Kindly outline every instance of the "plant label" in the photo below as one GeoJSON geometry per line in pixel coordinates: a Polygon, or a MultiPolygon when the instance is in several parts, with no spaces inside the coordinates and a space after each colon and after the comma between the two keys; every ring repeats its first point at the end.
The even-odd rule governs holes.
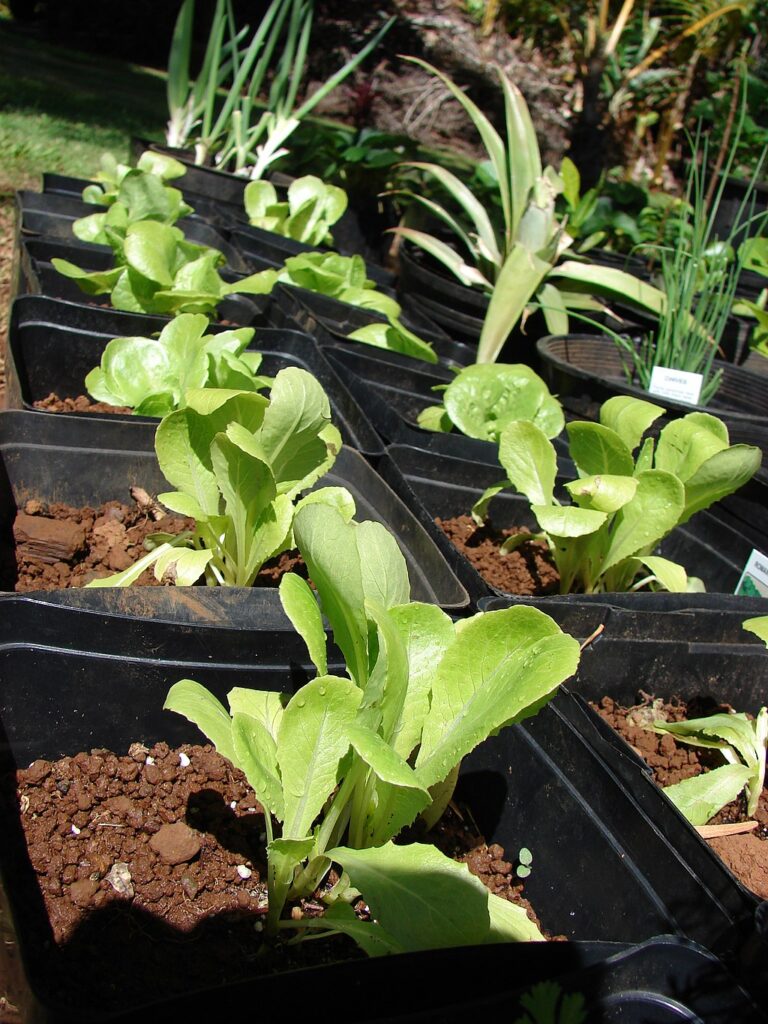
{"type": "Polygon", "coordinates": [[[768,557],[757,550],[753,549],[748,559],[734,594],[747,596],[768,597],[768,557]]]}
{"type": "Polygon", "coordinates": [[[698,404],[703,382],[703,375],[698,373],[655,366],[652,371],[650,384],[648,389],[651,394],[661,397],[693,405],[698,404]]]}

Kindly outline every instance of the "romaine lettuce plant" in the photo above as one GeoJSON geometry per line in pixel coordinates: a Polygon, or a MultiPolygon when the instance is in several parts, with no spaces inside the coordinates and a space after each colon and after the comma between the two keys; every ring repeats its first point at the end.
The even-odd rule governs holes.
{"type": "Polygon", "coordinates": [[[264,562],[293,546],[292,528],[295,512],[305,504],[327,502],[340,509],[348,519],[355,513],[354,501],[344,487],[321,487],[299,500],[299,495],[318,481],[332,466],[342,443],[338,430],[331,423],[329,400],[319,383],[307,371],[290,366],[276,375],[269,400],[258,393],[213,389],[187,391],[186,406],[163,418],[156,433],[155,447],[161,471],[175,490],[158,495],[158,500],[172,511],[195,519],[194,529],[176,536],[154,535],[155,548],[124,572],[87,584],[93,587],[129,586],[150,566],[159,580],[169,569],[174,571],[176,585],[190,585],[202,576],[209,585],[251,586],[264,562]]]}
{"type": "Polygon", "coordinates": [[[564,485],[572,504],[563,504],[555,494],[556,456],[553,445],[533,422],[515,421],[500,434],[499,457],[508,479],[487,489],[473,508],[473,517],[481,523],[493,497],[508,486],[527,496],[542,532],[522,532],[509,538],[501,548],[503,554],[532,538],[546,540],[560,576],[560,593],[620,591],[646,586],[673,591],[702,588],[700,581],[689,579],[683,567],[653,553],[656,546],[677,526],[686,523],[693,514],[743,486],[759,468],[762,455],[757,447],[730,444],[726,425],[714,416],[696,412],[666,424],[656,440],[643,434],[665,410],[651,403],[619,395],[602,404],[598,423],[575,421],[566,425],[571,456],[580,478],[564,485]]]}
{"type": "Polygon", "coordinates": [[[228,295],[237,292],[249,294],[269,294],[277,276],[274,270],[266,270],[229,283],[220,276],[217,269],[225,263],[225,258],[219,250],[187,241],[179,228],[148,220],[129,225],[123,236],[117,232],[108,231],[109,242],[115,254],[115,267],[105,271],[86,271],[66,260],[55,258],[51,262],[59,272],[76,282],[83,292],[89,295],[109,294],[113,308],[135,312],[175,315],[182,312],[213,314],[219,302],[228,295]]]}
{"type": "MultiPolygon", "coordinates": [[[[92,214],[74,221],[72,228],[75,236],[84,242],[111,245],[113,234],[123,239],[129,225],[146,219],[170,225],[193,211],[184,201],[181,191],[164,184],[163,172],[175,176],[175,170],[152,159],[144,161],[144,169],[140,160],[136,169],[125,168],[113,190],[104,191],[97,185],[88,185],[82,194],[85,200],[107,206],[107,211],[92,214]]],[[[184,168],[176,161],[171,161],[184,173],[184,168]]]]}
{"type": "Polygon", "coordinates": [[[311,252],[287,258],[277,280],[317,292],[365,309],[370,309],[386,317],[387,323],[372,323],[356,330],[348,335],[348,339],[383,348],[433,363],[437,363],[437,357],[431,345],[424,341],[403,325],[400,319],[402,309],[395,300],[377,290],[374,282],[368,279],[364,260],[358,255],[350,257],[332,253],[311,252]]]}
{"type": "Polygon", "coordinates": [[[347,676],[328,674],[327,642],[319,605],[309,585],[291,573],[282,579],[280,593],[284,609],[304,640],[318,676],[291,696],[237,688],[229,693],[229,712],[199,684],[187,679],[172,686],[165,705],[196,723],[225,757],[243,770],[265,811],[269,866],[269,934],[285,928],[348,933],[371,955],[443,946],[542,937],[521,909],[489,893],[468,871],[425,844],[395,845],[391,840],[420,814],[435,822],[451,797],[460,760],[486,737],[535,713],[578,665],[579,644],[539,610],[523,606],[482,614],[456,624],[436,606],[410,602],[406,564],[394,538],[380,524],[347,522],[335,509],[315,504],[298,511],[294,525],[295,537],[346,665],[347,676]],[[338,883],[319,892],[328,909],[322,919],[280,920],[286,900],[313,894],[334,862],[344,870],[338,883]],[[361,920],[350,905],[362,892],[372,920],[361,920]]]}
{"type": "MultiPolygon", "coordinates": [[[[765,781],[766,759],[768,744],[768,708],[762,707],[753,720],[742,713],[724,713],[672,723],[661,720],[654,721],[651,727],[655,733],[672,735],[676,741],[698,747],[720,749],[727,764],[664,788],[664,792],[693,825],[704,825],[745,789],[747,798],[747,814],[751,819],[755,814],[765,781]]],[[[744,621],[743,628],[755,633],[768,646],[768,615],[744,621]]]]}
{"type": "Polygon", "coordinates": [[[562,407],[541,378],[527,366],[522,364],[476,364],[462,369],[447,386],[441,385],[432,390],[444,390],[442,405],[426,407],[418,416],[418,424],[425,429],[448,432],[455,427],[469,437],[498,442],[500,433],[510,423],[516,420],[529,420],[538,425],[548,438],[553,438],[560,434],[564,426],[562,407]]]}
{"type": "Polygon", "coordinates": [[[182,313],[167,324],[157,338],[125,337],[112,339],[105,347],[100,364],[86,376],[85,386],[94,400],[116,406],[131,407],[136,414],[161,417],[185,405],[187,391],[191,389],[222,388],[244,391],[259,391],[272,385],[272,378],[256,375],[262,359],[262,353],[244,351],[256,332],[251,328],[241,328],[208,335],[209,320],[205,315],[182,313]]]}
{"type": "Polygon", "coordinates": [[[312,246],[334,244],[330,230],[347,209],[348,201],[345,191],[338,186],[326,184],[317,176],[307,175],[294,180],[288,187],[286,201],[279,201],[275,187],[267,180],[251,181],[244,190],[244,200],[246,212],[251,225],[312,246]]]}

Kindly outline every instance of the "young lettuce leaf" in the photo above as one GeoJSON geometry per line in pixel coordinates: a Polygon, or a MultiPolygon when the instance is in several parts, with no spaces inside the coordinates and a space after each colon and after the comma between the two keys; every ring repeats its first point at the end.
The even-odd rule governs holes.
{"type": "Polygon", "coordinates": [[[677,591],[701,587],[700,582],[690,580],[682,567],[652,553],[657,545],[677,526],[686,522],[696,512],[738,489],[754,475],[763,459],[759,448],[746,445],[730,445],[726,426],[709,414],[692,413],[670,423],[661,431],[656,445],[651,438],[644,441],[636,457],[632,453],[640,446],[645,431],[666,410],[644,401],[618,395],[602,405],[599,422],[574,421],[566,425],[570,454],[580,478],[564,485],[573,502],[563,505],[555,495],[556,454],[553,446],[536,424],[523,420],[510,423],[500,434],[499,458],[508,478],[487,489],[472,509],[475,520],[481,524],[493,497],[508,485],[527,497],[542,532],[517,534],[501,548],[503,554],[532,536],[546,540],[559,573],[561,593],[621,591],[642,586],[677,591]]]}
{"type": "Polygon", "coordinates": [[[116,266],[110,270],[89,272],[66,260],[53,258],[53,266],[63,275],[75,281],[87,295],[109,294],[113,308],[134,312],[175,315],[182,312],[213,314],[219,302],[226,296],[235,292],[251,294],[269,294],[277,277],[276,271],[268,270],[228,283],[219,275],[218,268],[224,264],[226,258],[218,250],[188,242],[178,228],[155,221],[147,220],[128,225],[124,233],[108,231],[108,240],[115,254],[116,266]]]}
{"type": "Polygon", "coordinates": [[[554,438],[563,431],[564,418],[560,404],[550,393],[545,383],[533,370],[522,364],[497,364],[477,364],[463,368],[443,391],[443,405],[428,407],[419,414],[418,424],[427,429],[449,431],[455,427],[467,436],[497,442],[500,434],[508,424],[517,420],[529,420],[541,428],[547,438],[554,438]]]}
{"type": "Polygon", "coordinates": [[[244,351],[256,332],[251,327],[208,334],[209,319],[201,314],[180,314],[168,323],[157,338],[132,337],[112,339],[106,346],[99,366],[90,371],[85,380],[85,386],[95,401],[132,408],[136,414],[161,417],[185,405],[187,391],[192,389],[217,388],[246,391],[258,391],[271,386],[273,379],[255,374],[261,362],[261,353],[244,351]]]}
{"type": "Polygon", "coordinates": [[[400,320],[401,308],[393,298],[378,291],[374,282],[367,278],[365,263],[361,256],[346,257],[333,252],[325,253],[313,252],[288,258],[278,278],[280,282],[308,289],[365,309],[370,309],[383,315],[388,322],[369,324],[347,335],[351,339],[433,363],[437,363],[437,357],[431,345],[406,328],[400,320]]]}
{"type": "Polygon", "coordinates": [[[267,180],[252,181],[246,187],[244,193],[245,208],[250,224],[312,246],[334,244],[330,229],[344,213],[348,204],[347,194],[338,186],[326,184],[318,177],[307,175],[294,180],[287,189],[287,201],[279,201],[275,187],[267,180]]]}
{"type": "Polygon", "coordinates": [[[195,519],[195,529],[168,540],[123,573],[90,582],[91,587],[129,586],[150,565],[159,580],[169,568],[175,567],[177,585],[190,585],[203,574],[210,585],[251,586],[264,562],[293,546],[292,531],[294,515],[303,505],[327,501],[349,519],[354,513],[354,500],[344,488],[324,487],[299,500],[300,493],[314,485],[332,466],[341,445],[340,434],[331,423],[328,397],[314,377],[302,369],[290,367],[277,374],[268,400],[259,393],[210,389],[187,391],[186,406],[164,417],[157,430],[155,444],[159,465],[168,482],[177,489],[157,496],[172,511],[195,519]]]}

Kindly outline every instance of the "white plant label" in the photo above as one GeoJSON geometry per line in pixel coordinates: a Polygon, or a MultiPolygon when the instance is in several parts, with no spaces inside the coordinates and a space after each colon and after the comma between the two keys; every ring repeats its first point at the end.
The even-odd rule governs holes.
{"type": "Polygon", "coordinates": [[[735,591],[737,595],[764,597],[768,597],[768,557],[754,548],[748,559],[735,591]]]}
{"type": "Polygon", "coordinates": [[[652,371],[648,392],[656,396],[695,405],[699,402],[703,380],[703,374],[655,366],[652,371]]]}

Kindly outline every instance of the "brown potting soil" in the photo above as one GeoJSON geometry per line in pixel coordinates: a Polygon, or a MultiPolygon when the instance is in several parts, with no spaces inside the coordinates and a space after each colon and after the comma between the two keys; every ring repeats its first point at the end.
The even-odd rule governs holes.
{"type": "MultiPolygon", "coordinates": [[[[608,696],[592,706],[635,750],[653,770],[655,781],[663,788],[722,765],[725,761],[719,752],[678,743],[671,735],[658,735],[643,726],[659,719],[674,722],[730,710],[728,706],[706,701],[686,703],[675,699],[667,702],[641,694],[643,702],[632,708],[625,708],[608,696]]],[[[764,787],[754,819],[758,822],[757,829],[739,834],[708,839],[708,843],[745,886],[764,899],[768,899],[768,792],[764,787]]],[[[746,800],[743,793],[737,800],[723,808],[711,823],[726,824],[747,821],[746,800]]]]}
{"type": "MultiPolygon", "coordinates": [[[[16,543],[16,573],[15,590],[20,593],[83,586],[94,578],[104,577],[127,568],[145,554],[144,541],[151,534],[161,532],[177,534],[194,526],[194,520],[183,517],[163,514],[155,519],[150,508],[137,502],[132,506],[113,500],[95,508],[76,508],[60,503],[43,504],[31,499],[17,515],[14,525],[14,539],[16,543]]],[[[151,568],[138,580],[138,585],[158,585],[151,568]]]]}
{"type": "MultiPolygon", "coordinates": [[[[173,750],[162,742],[150,748],[136,742],[122,758],[104,749],[51,761],[40,760],[6,779],[6,799],[17,801],[30,857],[58,949],[48,981],[54,999],[75,998],[87,977],[89,1005],[126,1008],[135,994],[148,1001],[201,987],[362,955],[352,941],[342,937],[267,950],[259,941],[267,908],[265,835],[262,809],[242,775],[209,746],[185,745],[173,750]]],[[[522,903],[521,885],[500,846],[488,846],[457,809],[438,838],[497,894],[522,903]]],[[[312,899],[292,907],[292,916],[317,915],[323,908],[312,899]]]]}
{"type": "Polygon", "coordinates": [[[506,539],[523,531],[517,528],[495,529],[490,522],[479,527],[468,514],[449,518],[436,518],[435,522],[459,551],[464,555],[489,584],[504,592],[521,595],[544,595],[559,592],[559,575],[551,560],[547,545],[540,541],[527,541],[515,550],[505,555],[500,554],[499,549],[506,539]]]}
{"type": "Polygon", "coordinates": [[[134,412],[131,407],[114,406],[101,402],[94,402],[89,396],[81,395],[74,397],[61,398],[52,392],[44,399],[36,400],[33,404],[34,408],[39,410],[57,413],[98,413],[130,415],[134,412]]]}
{"type": "MultiPolygon", "coordinates": [[[[1,588],[22,593],[84,586],[92,579],[105,577],[128,568],[146,553],[144,542],[150,535],[160,532],[175,534],[194,527],[194,519],[168,514],[144,492],[137,491],[138,496],[132,506],[113,500],[97,507],[74,508],[62,503],[45,504],[31,499],[17,515],[14,524],[15,556],[0,574],[1,588]]],[[[283,574],[290,571],[306,574],[304,563],[295,550],[268,561],[258,573],[256,585],[277,587],[283,574]]],[[[153,586],[173,584],[168,576],[158,583],[151,568],[141,575],[134,586],[153,586]]]]}

